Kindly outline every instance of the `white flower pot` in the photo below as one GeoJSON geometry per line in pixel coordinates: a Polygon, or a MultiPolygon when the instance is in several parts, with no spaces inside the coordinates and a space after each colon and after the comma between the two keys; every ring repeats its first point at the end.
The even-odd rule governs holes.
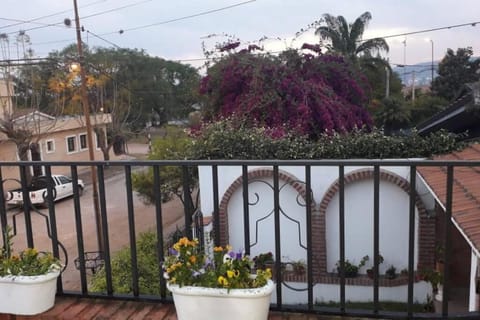
{"type": "Polygon", "coordinates": [[[268,320],[268,315],[271,295],[275,287],[273,281],[269,280],[266,286],[260,288],[248,289],[226,289],[185,286],[181,287],[174,285],[167,284],[167,288],[172,292],[174,300],[178,320],[226,320],[268,320]]]}
{"type": "Polygon", "coordinates": [[[8,276],[0,277],[0,313],[16,314],[21,315],[32,315],[41,313],[53,307],[55,299],[56,289],[56,281],[60,273],[59,271],[43,275],[33,276],[8,276]]]}

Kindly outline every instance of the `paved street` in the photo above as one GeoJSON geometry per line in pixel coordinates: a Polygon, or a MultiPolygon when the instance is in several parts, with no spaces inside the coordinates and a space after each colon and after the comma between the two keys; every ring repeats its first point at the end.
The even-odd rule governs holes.
{"type": "MultiPolygon", "coordinates": [[[[106,204],[109,233],[110,251],[114,252],[129,245],[128,232],[127,199],[125,184],[125,176],[122,167],[112,167],[105,171],[106,204]]],[[[66,290],[80,289],[80,276],[74,265],[73,260],[78,257],[77,234],[75,221],[74,202],[73,197],[56,203],[55,208],[59,241],[64,245],[68,253],[68,265],[63,275],[63,285],[66,290]]],[[[96,225],[92,199],[91,174],[88,170],[78,175],[86,182],[85,192],[80,199],[82,230],[85,251],[97,251],[96,225]]],[[[154,229],[155,224],[155,206],[147,205],[134,193],[133,200],[135,227],[136,234],[154,229]]],[[[183,225],[183,208],[179,200],[175,199],[162,205],[165,235],[175,231],[176,227],[183,225]]],[[[38,214],[32,212],[32,221],[35,238],[35,246],[41,250],[52,251],[47,233],[45,218],[38,214]]],[[[11,225],[15,216],[18,234],[14,239],[15,247],[20,248],[25,247],[24,226],[24,217],[20,210],[12,210],[8,212],[9,221],[11,225]]],[[[133,149],[137,154],[146,153],[148,146],[136,145],[129,148],[131,154],[133,149]]],[[[41,212],[48,215],[48,210],[42,208],[41,212]]]]}

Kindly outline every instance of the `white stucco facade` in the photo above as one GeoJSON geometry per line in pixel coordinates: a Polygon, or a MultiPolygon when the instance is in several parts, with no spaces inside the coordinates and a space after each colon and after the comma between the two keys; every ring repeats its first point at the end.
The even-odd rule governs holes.
{"type": "MultiPolygon", "coordinates": [[[[408,266],[409,204],[409,196],[405,190],[390,181],[380,180],[380,199],[379,203],[380,223],[380,254],[385,258],[379,269],[381,276],[392,264],[399,272],[408,266]]],[[[372,258],[359,272],[364,275],[373,262],[373,232],[374,190],[373,178],[362,179],[345,184],[345,258],[358,265],[363,256],[368,255],[372,258]]],[[[301,186],[305,180],[305,168],[300,166],[283,166],[278,169],[290,177],[290,184],[279,179],[280,234],[281,262],[307,261],[307,225],[305,200],[292,181],[300,181],[301,186]]],[[[339,196],[336,192],[321,211],[320,204],[339,177],[337,167],[319,167],[311,167],[311,184],[313,200],[316,206],[312,210],[312,216],[324,215],[325,227],[322,235],[313,230],[312,238],[325,237],[326,272],[330,274],[336,273],[336,264],[339,259],[339,196]]],[[[273,177],[256,177],[248,184],[249,204],[250,252],[252,256],[269,251],[275,252],[273,177]]],[[[243,194],[242,187],[231,188],[242,176],[242,167],[218,166],[218,195],[220,203],[228,194],[227,213],[228,241],[236,249],[244,249],[244,235],[243,194]]],[[[201,210],[205,216],[211,216],[214,209],[211,167],[199,167],[201,210]]],[[[317,301],[339,301],[339,284],[317,283],[314,287],[314,296],[317,301]]],[[[373,297],[373,287],[368,285],[346,285],[347,300],[358,301],[371,301],[373,297]]],[[[407,301],[407,285],[402,285],[380,287],[380,300],[407,301]]],[[[296,291],[285,287],[282,296],[284,303],[305,303],[307,298],[306,291],[296,291]]],[[[421,281],[414,284],[414,300],[420,303],[426,302],[427,295],[431,295],[431,286],[427,283],[421,281]]],[[[380,170],[409,182],[409,167],[385,167],[380,170]]],[[[416,269],[419,252],[419,213],[415,210],[415,241],[414,264],[416,269]]],[[[360,171],[372,171],[373,167],[353,167],[345,167],[345,176],[360,171]]],[[[257,170],[272,170],[271,167],[253,167],[248,167],[249,172],[257,170]]],[[[288,283],[300,289],[306,289],[306,283],[288,283]]]]}

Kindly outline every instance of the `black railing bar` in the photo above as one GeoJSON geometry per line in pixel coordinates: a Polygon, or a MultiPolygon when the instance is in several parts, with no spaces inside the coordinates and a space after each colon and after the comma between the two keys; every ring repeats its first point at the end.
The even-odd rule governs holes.
{"type": "Polygon", "coordinates": [[[50,177],[47,180],[47,198],[45,199],[49,208],[54,208],[54,197],[56,197],[56,191],[54,196],[54,191],[55,188],[54,183],[51,172],[51,166],[50,166],[46,165],[48,166],[44,166],[49,168],[48,173],[49,173],[48,175],[46,170],[46,176],[50,177]]]}
{"type": "Polygon", "coordinates": [[[308,291],[307,292],[308,308],[309,310],[313,309],[313,251],[312,223],[312,202],[311,179],[311,166],[305,166],[305,170],[306,202],[306,225],[307,247],[307,287],[308,291]]]}
{"type": "Polygon", "coordinates": [[[415,219],[416,199],[417,195],[416,188],[416,167],[411,165],[410,170],[410,177],[409,200],[409,225],[408,256],[408,283],[407,294],[408,292],[407,301],[407,314],[410,319],[413,314],[413,310],[414,280],[414,261],[415,227],[415,219]]]}
{"type": "MultiPolygon", "coordinates": [[[[116,293],[112,296],[108,296],[102,293],[94,292],[88,294],[88,296],[80,296],[83,298],[92,299],[99,299],[113,301],[123,301],[146,302],[151,302],[172,303],[173,305],[173,300],[171,296],[164,298],[166,299],[162,299],[157,295],[145,294],[141,294],[137,296],[133,296],[132,294],[128,294],[116,293]]],[[[74,291],[65,291],[62,295],[62,297],[74,298],[78,298],[79,294],[74,291]]]]}
{"type": "Polygon", "coordinates": [[[183,166],[182,169],[183,178],[182,182],[183,182],[182,186],[183,192],[184,219],[185,223],[185,231],[186,235],[190,240],[193,236],[192,228],[193,218],[193,212],[192,207],[190,190],[190,186],[189,167],[187,166],[183,166]]]}
{"type": "Polygon", "coordinates": [[[306,160],[133,160],[93,161],[25,161],[13,162],[15,161],[2,162],[2,165],[9,166],[26,167],[36,165],[65,166],[77,165],[78,166],[123,166],[127,165],[132,166],[151,166],[155,165],[166,166],[210,166],[214,165],[223,166],[240,166],[244,165],[251,166],[270,166],[274,165],[281,166],[290,166],[295,167],[308,165],[315,166],[333,166],[344,165],[345,167],[368,166],[366,167],[381,166],[389,167],[394,166],[408,166],[427,167],[450,166],[465,167],[480,166],[480,160],[443,160],[417,159],[413,160],[405,159],[332,159],[312,160],[308,159],[306,160]]]}
{"type": "Polygon", "coordinates": [[[165,259],[164,252],[163,225],[162,208],[162,197],[160,175],[160,166],[153,166],[153,179],[154,185],[153,185],[155,197],[155,214],[156,222],[157,244],[158,264],[159,268],[160,290],[160,294],[162,298],[166,298],[166,284],[165,280],[163,276],[163,271],[162,264],[165,259]]]}
{"type": "MultiPolygon", "coordinates": [[[[60,258],[59,253],[59,246],[58,239],[57,224],[56,219],[55,206],[51,203],[53,203],[52,196],[52,190],[49,186],[47,189],[47,193],[49,201],[48,211],[49,217],[49,222],[50,226],[49,227],[51,231],[52,249],[52,253],[55,258],[60,258]]],[[[57,281],[57,292],[61,293],[63,290],[63,286],[62,281],[60,276],[57,281]]],[[[45,173],[47,176],[51,176],[51,166],[45,166],[45,173]]],[[[68,261],[67,257],[64,258],[68,261]]],[[[67,254],[67,252],[64,253],[67,254]]]]}
{"type": "Polygon", "coordinates": [[[373,241],[374,263],[374,268],[373,291],[373,311],[376,315],[379,310],[379,266],[380,262],[379,255],[379,214],[380,208],[379,204],[380,200],[380,166],[374,166],[374,199],[373,213],[374,217],[373,234],[373,241]]]}
{"type": "Polygon", "coordinates": [[[213,215],[214,237],[214,242],[215,246],[220,246],[220,237],[219,204],[219,197],[218,174],[218,166],[214,165],[213,167],[212,165],[212,176],[213,198],[213,215]]]}
{"type": "Polygon", "coordinates": [[[275,264],[276,286],[276,306],[281,308],[282,304],[282,282],[283,278],[281,268],[281,235],[280,216],[279,193],[279,170],[278,166],[273,166],[273,186],[274,208],[274,226],[275,248],[275,264]]]}
{"type": "Polygon", "coordinates": [[[341,266],[340,271],[340,312],[344,314],[346,305],[345,288],[346,283],[345,276],[345,189],[344,170],[344,166],[340,165],[339,168],[339,244],[340,266],[341,266]]]}
{"type": "Polygon", "coordinates": [[[31,214],[31,203],[29,193],[27,186],[28,181],[27,180],[27,175],[26,170],[29,170],[30,166],[23,166],[19,168],[20,172],[20,176],[22,191],[23,207],[25,227],[27,243],[28,248],[34,248],[34,244],[32,227],[31,214]]]}
{"type": "MultiPolygon", "coordinates": [[[[4,196],[0,196],[0,218],[2,237],[2,244],[6,244],[6,230],[8,222],[7,218],[6,209],[6,203],[5,198],[4,196]]],[[[4,168],[0,167],[0,182],[1,180],[0,187],[0,195],[4,195],[5,193],[3,183],[4,183],[3,176],[2,171],[3,173],[3,169],[4,168]]]]}
{"type": "Polygon", "coordinates": [[[132,285],[132,289],[134,297],[139,295],[139,279],[138,268],[137,253],[136,242],[135,221],[135,217],[133,201],[132,182],[131,171],[131,166],[126,165],[125,168],[126,189],[127,203],[128,224],[129,230],[130,255],[131,259],[132,285]]]}
{"type": "Polygon", "coordinates": [[[103,252],[99,252],[104,260],[104,264],[106,280],[107,294],[112,296],[113,292],[113,287],[112,272],[109,239],[108,229],[107,208],[106,202],[105,177],[104,166],[98,166],[96,171],[98,176],[99,198],[102,235],[96,235],[103,237],[101,242],[104,245],[103,252]]]}
{"type": "Polygon", "coordinates": [[[249,206],[249,191],[248,170],[248,166],[244,165],[242,168],[242,189],[243,211],[244,237],[244,249],[246,255],[250,255],[250,229],[249,206]]]}
{"type": "Polygon", "coordinates": [[[444,231],[444,269],[442,283],[443,283],[442,316],[447,317],[448,315],[448,304],[450,287],[449,280],[449,272],[450,274],[449,262],[451,254],[451,234],[452,214],[453,192],[454,168],[453,166],[448,166],[447,169],[446,201],[444,231]]]}
{"type": "MultiPolygon", "coordinates": [[[[77,236],[77,245],[79,257],[79,266],[81,285],[81,291],[83,295],[87,295],[88,291],[86,275],[85,260],[85,253],[84,246],[82,216],[81,212],[80,201],[78,197],[74,197],[74,206],[75,224],[77,236]]],[[[72,181],[78,181],[78,174],[76,166],[72,165],[71,169],[72,181]]],[[[77,185],[75,191],[76,189],[78,194],[78,182],[76,185],[74,182],[74,186],[77,185]]]]}

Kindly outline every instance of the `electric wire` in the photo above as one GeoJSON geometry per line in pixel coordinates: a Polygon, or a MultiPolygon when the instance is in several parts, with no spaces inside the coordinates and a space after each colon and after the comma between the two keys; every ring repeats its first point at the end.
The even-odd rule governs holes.
{"type": "Polygon", "coordinates": [[[198,13],[181,17],[150,24],[126,29],[122,29],[118,31],[103,34],[101,35],[106,35],[118,33],[122,34],[128,31],[131,31],[138,30],[151,27],[170,23],[179,21],[210,14],[240,6],[257,1],[255,0],[249,0],[243,2],[237,3],[232,5],[219,8],[205,11],[198,13]]]}
{"type": "MultiPolygon", "coordinates": [[[[0,26],[0,30],[3,29],[29,23],[33,23],[39,20],[43,19],[48,18],[62,14],[67,13],[72,11],[72,9],[67,9],[69,10],[65,10],[54,13],[39,17],[27,20],[13,19],[4,18],[0,18],[0,20],[14,21],[18,22],[13,24],[8,25],[0,26]]],[[[99,3],[107,1],[108,0],[102,0],[94,2],[81,6],[81,8],[85,8],[99,3]]]]}
{"type": "MultiPolygon", "coordinates": [[[[130,4],[99,12],[86,16],[81,17],[82,20],[85,19],[96,16],[104,14],[109,13],[127,8],[148,2],[153,1],[151,0],[144,0],[142,1],[138,1],[130,4]]],[[[34,22],[36,23],[34,24],[40,24],[40,26],[25,29],[22,31],[29,31],[36,30],[52,26],[60,26],[64,25],[64,21],[56,23],[51,24],[34,22]]],[[[0,18],[5,20],[22,21],[20,20],[14,19],[0,18]]],[[[7,34],[13,34],[17,33],[16,31],[14,32],[10,32],[7,34]]],[[[70,13],[71,10],[66,11],[70,13]]]]}

